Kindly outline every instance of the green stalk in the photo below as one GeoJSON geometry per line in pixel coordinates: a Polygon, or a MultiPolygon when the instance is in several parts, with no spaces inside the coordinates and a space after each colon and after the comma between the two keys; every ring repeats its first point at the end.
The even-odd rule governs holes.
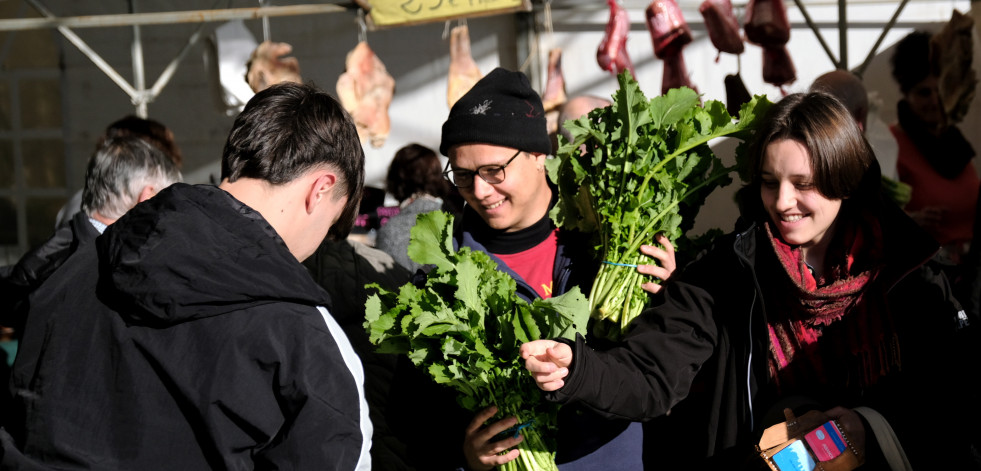
{"type": "Polygon", "coordinates": [[[657,173],[665,165],[679,155],[703,144],[704,144],[717,137],[721,137],[728,134],[718,134],[720,135],[703,136],[696,141],[692,141],[688,146],[681,147],[670,154],[662,161],[657,164],[652,170],[651,174],[657,173]]]}
{"type": "MultiPolygon", "coordinates": [[[[499,467],[501,471],[558,471],[554,458],[554,452],[549,451],[539,430],[536,426],[544,428],[545,424],[535,424],[520,431],[524,439],[517,447],[520,451],[519,457],[499,467]]],[[[510,407],[498,405],[504,416],[513,416],[517,418],[519,423],[526,422],[528,413],[514,410],[510,407]]]]}
{"type": "MultiPolygon", "coordinates": [[[[653,230],[654,226],[658,222],[671,210],[676,207],[689,196],[701,188],[728,174],[726,173],[720,173],[701,182],[690,189],[683,195],[672,203],[661,212],[656,215],[644,228],[641,234],[645,234],[653,230]]],[[[636,252],[645,241],[639,237],[631,241],[627,252],[636,252]]]]}

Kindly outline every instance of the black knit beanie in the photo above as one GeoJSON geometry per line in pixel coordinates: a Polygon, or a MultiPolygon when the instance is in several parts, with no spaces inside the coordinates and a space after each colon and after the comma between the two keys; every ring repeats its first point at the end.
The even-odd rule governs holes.
{"type": "Polygon", "coordinates": [[[442,138],[439,150],[445,156],[454,145],[479,143],[503,146],[533,153],[550,154],[552,149],[551,141],[547,131],[545,115],[540,97],[531,87],[529,80],[523,73],[511,71],[498,67],[480,80],[452,106],[450,113],[442,128],[442,138]]]}

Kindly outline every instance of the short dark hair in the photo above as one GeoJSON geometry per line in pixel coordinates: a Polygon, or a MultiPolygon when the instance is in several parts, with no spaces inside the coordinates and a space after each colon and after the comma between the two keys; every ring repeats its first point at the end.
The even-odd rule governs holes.
{"type": "Polygon", "coordinates": [[[158,191],[173,183],[181,181],[181,175],[175,163],[160,150],[143,139],[134,135],[105,139],[89,161],[85,176],[85,184],[82,195],[82,210],[91,216],[95,211],[107,218],[117,219],[137,204],[140,193],[145,186],[154,186],[158,191]]]}
{"type": "Polygon", "coordinates": [[[285,82],[268,87],[253,96],[235,120],[224,147],[221,168],[221,179],[233,182],[241,178],[259,179],[274,185],[286,184],[317,167],[326,166],[339,173],[336,197],[347,196],[348,200],[341,218],[331,228],[329,235],[335,239],[346,237],[354,224],[364,183],[364,155],[356,128],[348,114],[333,97],[312,85],[289,82],[285,82]]]}
{"type": "Polygon", "coordinates": [[[892,67],[892,75],[900,87],[902,93],[906,94],[914,87],[935,72],[931,60],[930,42],[933,34],[919,29],[910,33],[898,42],[893,55],[890,60],[892,67]]]}
{"type": "Polygon", "coordinates": [[[389,167],[386,179],[386,189],[397,201],[402,202],[409,198],[414,194],[421,193],[443,198],[449,193],[449,182],[442,177],[442,166],[439,158],[434,150],[416,143],[412,143],[400,148],[396,153],[389,167]]]}
{"type": "Polygon", "coordinates": [[[150,119],[142,118],[132,115],[127,115],[109,125],[97,143],[97,148],[101,146],[103,142],[110,139],[128,136],[135,136],[143,139],[164,152],[174,163],[179,169],[182,165],[182,153],[174,138],[172,131],[160,122],[150,119]]]}
{"type": "Polygon", "coordinates": [[[843,199],[843,207],[878,205],[881,174],[873,152],[853,117],[841,102],[825,92],[789,94],[771,107],[757,131],[754,140],[749,147],[750,195],[754,193],[758,196],[761,183],[763,162],[767,148],[772,143],[787,139],[798,142],[807,149],[816,189],[824,196],[830,199],[843,199]]]}

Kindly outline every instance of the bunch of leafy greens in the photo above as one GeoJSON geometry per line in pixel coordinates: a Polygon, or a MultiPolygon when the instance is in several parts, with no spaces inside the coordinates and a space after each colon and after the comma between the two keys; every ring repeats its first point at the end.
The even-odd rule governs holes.
{"type": "Polygon", "coordinates": [[[416,366],[426,369],[436,382],[456,388],[460,405],[474,412],[494,404],[504,416],[516,416],[520,423],[532,423],[522,430],[525,439],[518,447],[521,451],[519,458],[501,467],[506,470],[557,470],[554,460],[556,404],[546,402],[519,357],[521,343],[542,338],[574,338],[576,332],[582,333],[589,317],[585,296],[577,289],[547,300],[537,299],[530,304],[517,297],[515,280],[500,270],[487,254],[464,247],[455,252],[452,245],[452,216],[438,211],[419,215],[411,233],[408,255],[418,263],[436,266],[427,274],[424,286],[406,284],[396,292],[389,292],[376,285],[368,286],[379,290],[366,301],[366,326],[371,341],[380,353],[407,354],[416,366]]]}
{"type": "Polygon", "coordinates": [[[687,88],[671,89],[664,95],[648,100],[630,75],[622,72],[618,77],[620,86],[610,106],[593,110],[584,117],[563,124],[571,134],[571,141],[562,136],[556,158],[546,161],[549,177],[559,188],[559,201],[549,214],[558,226],[594,234],[595,257],[603,263],[595,279],[589,298],[591,316],[595,319],[593,334],[617,339],[645,306],[648,297],[641,287],[643,277],[634,266],[653,262],[638,251],[641,244],[652,244],[656,233],[663,233],[673,242],[682,236],[686,223],[689,228],[698,209],[714,188],[731,182],[729,175],[732,169],[725,166],[708,145],[710,140],[725,136],[743,139],[736,154],[744,153],[745,142],[771,103],[764,97],[756,97],[741,107],[739,121],[735,121],[720,101],[710,101],[702,105],[696,92],[687,88]]]}

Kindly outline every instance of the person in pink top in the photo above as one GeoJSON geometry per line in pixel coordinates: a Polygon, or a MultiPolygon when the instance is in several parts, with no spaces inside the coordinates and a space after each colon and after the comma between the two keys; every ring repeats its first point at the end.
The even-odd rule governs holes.
{"type": "Polygon", "coordinates": [[[930,48],[931,32],[915,31],[901,40],[892,59],[892,75],[899,85],[903,96],[898,105],[898,122],[890,127],[898,146],[897,168],[899,179],[912,187],[911,199],[904,209],[941,244],[940,258],[956,266],[967,251],[971,239],[979,188],[979,177],[973,162],[975,151],[958,128],[948,122],[938,91],[938,75],[931,65],[930,48]]]}

